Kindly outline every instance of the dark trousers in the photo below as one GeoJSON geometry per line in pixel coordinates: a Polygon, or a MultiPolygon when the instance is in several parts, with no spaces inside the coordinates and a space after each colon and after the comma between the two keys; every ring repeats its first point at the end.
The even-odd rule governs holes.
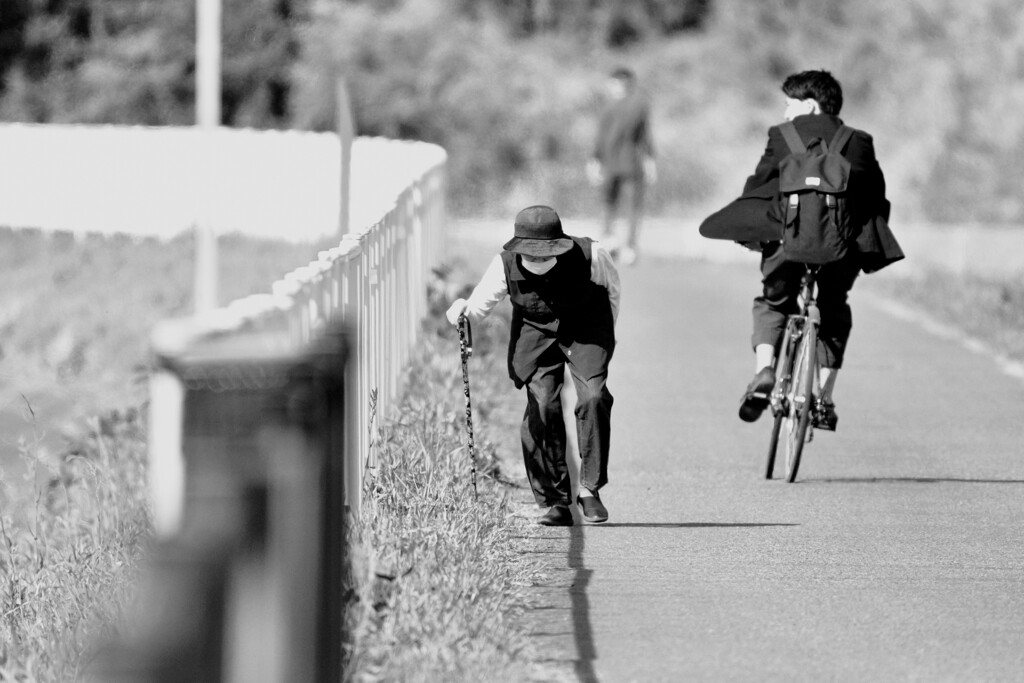
{"type": "MultiPolygon", "coordinates": [[[[571,504],[571,485],[566,457],[566,435],[560,395],[563,384],[566,359],[558,347],[553,347],[543,358],[539,368],[526,385],[528,401],[521,429],[522,448],[526,472],[537,503],[542,507],[571,504]]],[[[578,397],[575,413],[578,441],[581,459],[580,486],[596,491],[607,483],[612,397],[606,386],[607,374],[588,379],[581,378],[573,364],[568,363],[578,397]]]]}
{"type": "Polygon", "coordinates": [[[605,181],[603,197],[605,205],[605,215],[604,234],[606,238],[612,236],[617,209],[625,186],[629,185],[628,218],[629,228],[626,245],[631,249],[636,249],[639,231],[643,213],[645,189],[645,180],[643,174],[634,176],[612,175],[605,181]]]}
{"type": "MultiPolygon", "coordinates": [[[[798,296],[803,275],[806,269],[804,265],[785,261],[779,243],[768,243],[763,250],[761,265],[763,288],[762,295],[754,299],[752,345],[771,344],[777,348],[783,335],[787,316],[798,311],[798,296]]],[[[820,366],[841,368],[852,325],[852,315],[848,300],[848,294],[860,270],[855,258],[850,258],[822,266],[817,275],[818,291],[817,301],[821,316],[818,350],[820,366]]]]}

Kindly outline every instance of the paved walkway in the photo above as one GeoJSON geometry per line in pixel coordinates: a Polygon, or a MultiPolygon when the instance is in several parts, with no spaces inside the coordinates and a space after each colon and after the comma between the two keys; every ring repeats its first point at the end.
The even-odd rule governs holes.
{"type": "Polygon", "coordinates": [[[768,422],[746,425],[735,417],[739,396],[753,370],[748,344],[750,300],[758,286],[757,267],[647,259],[623,271],[623,306],[609,385],[615,397],[611,483],[602,493],[612,515],[608,525],[538,530],[526,545],[552,566],[554,580],[535,589],[537,608],[529,615],[537,641],[551,662],[579,681],[968,681],[1021,680],[1024,667],[1024,382],[1006,375],[990,357],[967,351],[959,340],[938,337],[887,310],[863,281],[853,295],[855,326],[847,365],[836,393],[840,418],[838,434],[819,434],[807,449],[797,484],[762,479],[768,422]]]}

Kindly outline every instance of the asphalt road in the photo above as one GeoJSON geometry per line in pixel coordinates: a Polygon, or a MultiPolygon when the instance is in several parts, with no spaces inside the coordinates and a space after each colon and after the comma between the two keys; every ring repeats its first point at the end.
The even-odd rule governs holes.
{"type": "Polygon", "coordinates": [[[551,566],[553,578],[534,589],[535,608],[527,616],[548,664],[580,681],[1024,681],[1024,381],[1006,375],[992,358],[951,335],[937,336],[913,321],[892,314],[864,281],[853,291],[854,333],[836,393],[839,431],[817,435],[806,451],[797,484],[762,478],[769,421],[748,425],[736,418],[739,398],[754,369],[749,345],[750,301],[759,284],[756,266],[645,260],[623,271],[623,303],[609,385],[614,397],[610,483],[602,493],[611,515],[607,525],[537,530],[526,546],[551,566]]]}

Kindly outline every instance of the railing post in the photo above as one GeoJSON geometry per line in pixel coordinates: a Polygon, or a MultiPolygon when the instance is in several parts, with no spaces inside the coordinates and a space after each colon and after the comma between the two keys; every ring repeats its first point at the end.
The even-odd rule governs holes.
{"type": "MultiPolygon", "coordinates": [[[[221,0],[196,0],[196,125],[203,133],[211,134],[219,128],[221,113],[221,0]]],[[[194,232],[195,241],[194,310],[198,313],[205,313],[214,309],[217,305],[218,238],[211,221],[213,198],[203,191],[194,232]]]]}
{"type": "Polygon", "coordinates": [[[358,241],[345,238],[339,248],[339,256],[334,265],[335,279],[340,280],[341,318],[348,326],[354,359],[345,380],[345,422],[346,428],[345,465],[346,497],[351,515],[355,518],[360,516],[363,467],[366,452],[363,445],[365,429],[362,417],[364,413],[364,396],[361,392],[362,384],[362,358],[364,354],[361,348],[365,324],[365,320],[362,316],[361,296],[363,280],[361,273],[362,250],[358,241]]]}
{"type": "Polygon", "coordinates": [[[341,678],[344,547],[345,390],[348,337],[334,326],[309,345],[296,345],[289,332],[238,331],[197,337],[182,334],[185,344],[175,349],[157,349],[157,365],[185,388],[180,430],[185,482],[178,530],[158,543],[137,620],[141,625],[100,657],[94,679],[106,683],[161,683],[173,681],[236,682],[248,681],[337,683],[341,678]]]}

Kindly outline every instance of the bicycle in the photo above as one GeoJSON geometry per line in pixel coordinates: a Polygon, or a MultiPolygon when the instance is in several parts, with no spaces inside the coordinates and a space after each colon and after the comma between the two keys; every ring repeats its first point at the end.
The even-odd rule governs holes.
{"type": "Polygon", "coordinates": [[[817,410],[818,376],[817,343],[821,319],[817,303],[816,277],[819,267],[808,265],[801,282],[800,309],[797,313],[789,316],[776,361],[775,372],[776,381],[768,399],[774,418],[769,446],[765,479],[773,479],[776,455],[780,442],[784,442],[786,482],[795,482],[804,445],[813,439],[814,416],[817,410]]]}

